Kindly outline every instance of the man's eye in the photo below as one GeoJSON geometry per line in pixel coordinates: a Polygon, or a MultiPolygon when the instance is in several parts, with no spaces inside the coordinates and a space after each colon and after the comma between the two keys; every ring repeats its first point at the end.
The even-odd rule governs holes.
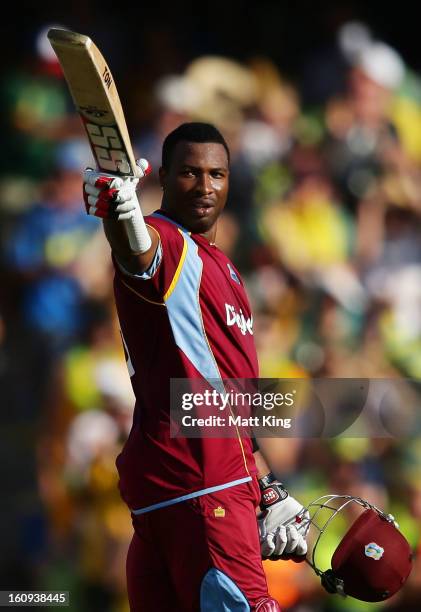
{"type": "Polygon", "coordinates": [[[214,171],[213,173],[212,171],[212,176],[216,178],[222,178],[224,177],[224,173],[221,171],[214,171]]]}
{"type": "Polygon", "coordinates": [[[182,177],[183,176],[190,177],[194,176],[194,174],[192,170],[185,170],[181,172],[182,177]]]}

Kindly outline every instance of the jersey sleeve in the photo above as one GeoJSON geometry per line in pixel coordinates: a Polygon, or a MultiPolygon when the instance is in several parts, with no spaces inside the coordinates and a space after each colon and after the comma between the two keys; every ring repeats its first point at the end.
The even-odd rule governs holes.
{"type": "Polygon", "coordinates": [[[135,274],[128,272],[113,253],[112,260],[118,280],[148,300],[162,302],[175,277],[183,255],[184,241],[182,230],[174,223],[165,219],[150,216],[145,218],[146,225],[153,228],[159,235],[159,243],[154,258],[146,272],[135,274]]]}

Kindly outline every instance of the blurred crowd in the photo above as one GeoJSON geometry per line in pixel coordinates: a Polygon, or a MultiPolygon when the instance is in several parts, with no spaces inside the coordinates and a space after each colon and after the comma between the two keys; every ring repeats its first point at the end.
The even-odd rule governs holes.
{"type": "MultiPolygon", "coordinates": [[[[163,137],[180,123],[191,120],[209,121],[222,129],[232,152],[231,183],[228,205],[218,227],[217,245],[231,257],[246,281],[252,304],[261,376],[279,378],[383,378],[404,380],[409,393],[419,393],[415,382],[421,375],[421,77],[407,65],[397,50],[375,38],[366,23],[348,21],[338,28],[336,45],[328,56],[313,56],[304,83],[289,82],[268,57],[252,57],[247,63],[220,56],[201,56],[188,63],[180,73],[160,75],[148,90],[133,86],[127,105],[130,131],[137,156],[148,158],[155,172],[140,187],[140,199],[145,215],[160,207],[158,171],[163,137]]],[[[86,215],[81,194],[81,171],[94,162],[44,30],[34,55],[0,82],[4,146],[0,150],[0,377],[3,403],[0,451],[3,489],[0,529],[3,554],[0,559],[1,588],[71,590],[73,609],[79,612],[128,612],[125,590],[125,557],[132,530],[130,516],[118,495],[115,459],[130,429],[134,399],[127,373],[113,300],[111,255],[99,220],[86,215]]],[[[421,434],[416,420],[412,429],[397,437],[342,436],[323,440],[271,439],[270,446],[276,445],[276,473],[304,503],[326,493],[356,494],[394,514],[415,552],[421,545],[421,434]]],[[[367,604],[326,594],[306,564],[264,562],[270,588],[286,610],[331,612],[378,609],[411,612],[421,608],[421,567],[416,557],[413,574],[402,592],[384,604],[367,604]]],[[[335,527],[326,537],[335,540],[335,527]]]]}

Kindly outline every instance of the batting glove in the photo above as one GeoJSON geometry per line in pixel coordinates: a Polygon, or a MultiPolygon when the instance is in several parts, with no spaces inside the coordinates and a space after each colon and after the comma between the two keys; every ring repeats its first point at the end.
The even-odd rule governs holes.
{"type": "Polygon", "coordinates": [[[136,162],[140,176],[136,177],[119,177],[99,171],[95,171],[91,169],[86,169],[83,174],[84,183],[83,186],[83,195],[87,214],[103,218],[121,221],[130,219],[134,216],[136,209],[140,209],[138,199],[136,193],[136,189],[139,179],[150,173],[151,167],[148,161],[144,159],[140,159],[136,162]]]}
{"type": "Polygon", "coordinates": [[[260,505],[262,512],[258,517],[258,523],[262,558],[274,560],[281,558],[294,558],[294,560],[304,560],[307,550],[306,536],[309,523],[309,514],[301,504],[288,493],[282,484],[275,478],[272,473],[259,480],[262,496],[260,505]]]}

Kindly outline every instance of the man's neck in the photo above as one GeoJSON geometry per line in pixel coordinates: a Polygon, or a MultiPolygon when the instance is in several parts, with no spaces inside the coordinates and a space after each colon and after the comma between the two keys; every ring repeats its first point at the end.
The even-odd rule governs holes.
{"type": "MultiPolygon", "coordinates": [[[[197,234],[201,236],[207,240],[211,245],[215,244],[217,225],[216,222],[211,229],[206,232],[197,234]]],[[[159,210],[160,213],[163,214],[183,227],[186,227],[176,218],[177,217],[161,205],[161,207],[159,210]]],[[[187,229],[189,228],[184,228],[187,229]]]]}

